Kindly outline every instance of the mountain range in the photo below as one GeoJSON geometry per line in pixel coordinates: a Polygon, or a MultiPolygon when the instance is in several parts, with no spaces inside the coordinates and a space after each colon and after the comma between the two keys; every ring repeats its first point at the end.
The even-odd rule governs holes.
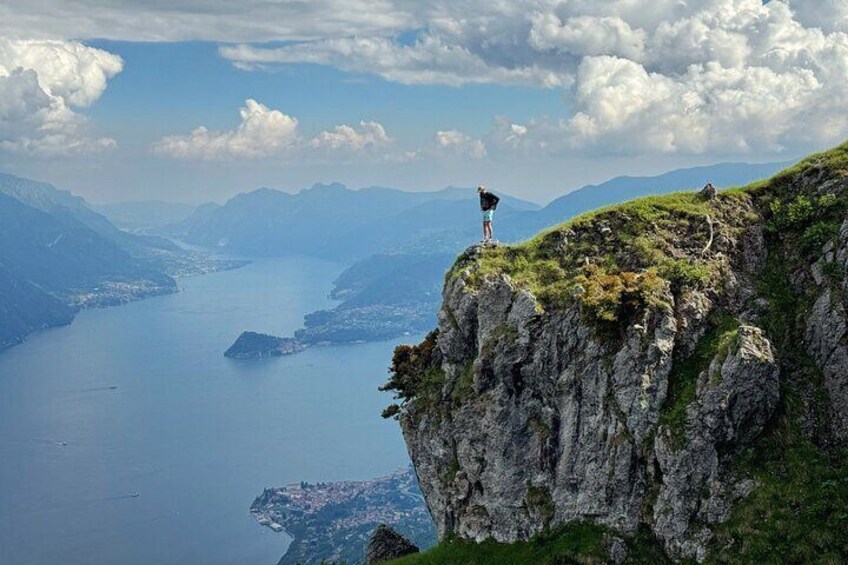
{"type": "MultiPolygon", "coordinates": [[[[466,225],[476,219],[476,192],[471,189],[450,188],[433,192],[407,192],[394,189],[375,187],[351,190],[339,183],[314,185],[295,194],[264,188],[237,195],[220,207],[203,207],[182,224],[185,241],[197,245],[216,248],[232,253],[259,256],[302,254],[338,259],[360,258],[380,251],[387,247],[414,243],[434,233],[440,233],[466,225]]],[[[500,208],[504,214],[538,209],[538,205],[505,195],[500,208]]]]}
{"type": "Polygon", "coordinates": [[[0,349],[18,343],[35,330],[69,323],[77,310],[84,307],[111,305],[178,290],[174,276],[203,272],[238,265],[232,262],[211,262],[204,255],[185,251],[170,241],[160,237],[134,235],[119,229],[82,199],[52,185],[0,173],[0,290],[0,349]]]}
{"type": "MultiPolygon", "coordinates": [[[[349,261],[380,253],[456,253],[478,237],[480,230],[476,191],[472,188],[451,187],[438,191],[407,192],[389,188],[375,187],[352,190],[338,183],[316,185],[293,194],[273,189],[263,188],[237,195],[223,205],[205,204],[185,219],[157,229],[159,233],[179,237],[189,243],[242,255],[271,256],[302,254],[349,261]]],[[[517,241],[580,213],[633,198],[701,187],[711,181],[716,187],[731,187],[769,176],[784,167],[786,163],[749,164],[745,163],[723,163],[714,165],[676,170],[650,177],[617,177],[600,184],[586,186],[565,194],[544,206],[502,193],[496,220],[496,234],[502,241],[517,241]]],[[[131,212],[125,207],[113,220],[126,216],[131,212]]]]}

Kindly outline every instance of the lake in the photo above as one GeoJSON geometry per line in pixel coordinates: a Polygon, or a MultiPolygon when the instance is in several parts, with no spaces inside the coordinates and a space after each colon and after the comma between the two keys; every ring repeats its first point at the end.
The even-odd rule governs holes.
{"type": "Polygon", "coordinates": [[[419,341],[421,335],[391,342],[311,349],[290,357],[247,362],[225,359],[222,354],[243,329],[288,335],[300,326],[305,312],[334,305],[326,296],[342,265],[309,259],[261,260],[241,269],[181,280],[182,292],[113,308],[82,312],[71,326],[39,332],[24,344],[0,353],[0,563],[21,564],[275,564],[285,551],[289,538],[257,525],[247,509],[263,488],[303,480],[310,482],[374,478],[409,463],[397,422],[381,420],[379,411],[392,400],[375,389],[387,379],[386,369],[395,343],[419,341]]]}

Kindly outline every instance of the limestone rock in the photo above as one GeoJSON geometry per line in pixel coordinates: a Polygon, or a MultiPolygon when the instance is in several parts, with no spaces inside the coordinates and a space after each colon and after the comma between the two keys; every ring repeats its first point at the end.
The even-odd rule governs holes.
{"type": "Polygon", "coordinates": [[[385,524],[381,524],[372,534],[367,547],[365,565],[370,565],[384,562],[399,558],[410,554],[419,552],[418,547],[413,544],[403,536],[394,531],[393,529],[385,524]]]}
{"type": "Polygon", "coordinates": [[[629,551],[627,545],[624,540],[618,537],[614,537],[609,540],[609,556],[611,563],[618,564],[625,562],[629,555],[629,551]]]}
{"type": "Polygon", "coordinates": [[[814,274],[817,266],[819,273],[823,273],[826,263],[837,266],[829,270],[838,273],[836,279],[820,274],[816,279],[819,293],[807,318],[805,340],[807,351],[822,371],[824,378],[824,384],[828,392],[831,425],[834,436],[841,440],[848,440],[848,310],[845,299],[848,289],[848,219],[841,224],[838,250],[830,251],[831,257],[829,262],[825,255],[813,266],[814,274]]]}
{"type": "Polygon", "coordinates": [[[551,525],[579,520],[596,522],[630,534],[642,523],[646,503],[654,517],[654,530],[672,555],[700,558],[711,535],[709,527],[726,519],[732,502],[746,493],[728,476],[718,451],[745,445],[761,432],[778,400],[778,371],[769,342],[757,327],[742,325],[735,344],[715,359],[699,378],[696,400],[687,409],[686,447],[677,450],[666,441],[659,423],[674,359],[689,355],[704,331],[715,300],[693,290],[675,296],[667,288],[660,305],[648,307],[615,341],[599,334],[577,304],[545,313],[531,293],[516,287],[505,274],[470,287],[467,272],[446,282],[437,343],[444,380],[437,398],[413,398],[400,410],[399,421],[426,500],[441,537],[450,534],[478,541],[491,538],[504,542],[527,539],[551,525]],[[659,496],[652,502],[648,490],[659,481],[659,496]]]}
{"type": "Polygon", "coordinates": [[[506,276],[484,285],[479,291],[469,292],[461,278],[447,284],[438,340],[445,375],[444,396],[456,398],[462,379],[470,378],[472,386],[460,405],[446,413],[417,408],[424,400],[414,399],[401,412],[400,422],[427,501],[440,535],[450,532],[475,540],[490,538],[505,541],[529,538],[550,523],[589,518],[630,532],[637,527],[645,484],[644,442],[657,422],[665,393],[676,328],[673,310],[664,307],[645,314],[641,329],[632,328],[623,344],[617,346],[598,336],[576,306],[543,319],[533,295],[516,289],[506,276]]]}
{"type": "Polygon", "coordinates": [[[662,475],[662,483],[653,509],[654,531],[664,542],[670,554],[677,557],[694,557],[701,561],[706,555],[706,543],[712,538],[709,526],[727,520],[731,503],[745,493],[745,488],[735,489],[722,466],[720,451],[728,446],[742,447],[758,436],[773,413],[779,398],[779,371],[770,344],[758,327],[740,326],[736,343],[731,345],[729,351],[720,352],[698,378],[696,398],[686,409],[684,446],[675,447],[668,430],[661,426],[655,440],[655,452],[662,475]]]}

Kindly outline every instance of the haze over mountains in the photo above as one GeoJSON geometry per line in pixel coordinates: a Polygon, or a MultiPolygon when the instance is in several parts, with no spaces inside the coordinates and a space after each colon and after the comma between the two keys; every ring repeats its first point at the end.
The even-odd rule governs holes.
{"type": "Polygon", "coordinates": [[[78,308],[111,305],[178,290],[174,276],[206,271],[233,265],[225,263],[211,263],[202,256],[184,251],[168,240],[158,237],[141,237],[119,230],[105,217],[95,211],[82,199],[48,184],[0,173],[0,328],[0,349],[18,343],[34,330],[69,323],[78,308]]]}
{"type": "Polygon", "coordinates": [[[134,233],[144,234],[159,233],[166,227],[179,223],[193,214],[199,208],[193,205],[159,201],[130,201],[93,205],[96,210],[109,218],[116,227],[134,233]]]}
{"type": "MultiPolygon", "coordinates": [[[[199,207],[189,218],[160,229],[160,233],[178,236],[190,243],[234,253],[259,256],[305,254],[344,260],[357,259],[376,253],[442,252],[455,253],[480,236],[479,217],[476,191],[472,188],[447,188],[439,191],[411,192],[376,187],[352,190],[339,183],[314,185],[295,194],[264,188],[239,194],[221,206],[207,204],[199,207]]],[[[709,166],[677,170],[653,177],[618,177],[598,185],[589,185],[558,198],[543,207],[516,197],[499,193],[502,198],[496,218],[496,235],[502,240],[513,241],[531,236],[540,230],[592,209],[645,195],[699,188],[710,181],[720,188],[743,184],[769,176],[787,163],[748,164],[742,163],[725,163],[709,166]]]]}
{"type": "MultiPolygon", "coordinates": [[[[354,191],[338,183],[316,185],[295,194],[264,188],[235,196],[224,205],[215,209],[204,208],[185,222],[185,240],[193,244],[219,248],[228,252],[262,256],[305,254],[337,259],[362,257],[389,247],[413,243],[430,234],[465,227],[476,218],[476,192],[472,189],[449,188],[434,192],[408,192],[385,188],[366,188],[354,191]]],[[[502,214],[539,209],[533,203],[506,196],[501,205],[502,214]]]]}

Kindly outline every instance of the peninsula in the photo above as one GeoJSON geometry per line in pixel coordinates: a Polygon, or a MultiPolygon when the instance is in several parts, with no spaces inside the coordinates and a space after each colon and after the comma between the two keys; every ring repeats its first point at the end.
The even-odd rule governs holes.
{"type": "Polygon", "coordinates": [[[251,512],[259,523],[276,532],[287,532],[294,539],[279,563],[283,565],[343,562],[349,564],[363,563],[370,534],[381,524],[387,524],[405,536],[422,549],[430,547],[436,542],[436,532],[419,489],[415,473],[410,466],[383,477],[362,481],[347,481],[313,484],[302,482],[276,488],[268,488],[251,504],[251,512]]]}

